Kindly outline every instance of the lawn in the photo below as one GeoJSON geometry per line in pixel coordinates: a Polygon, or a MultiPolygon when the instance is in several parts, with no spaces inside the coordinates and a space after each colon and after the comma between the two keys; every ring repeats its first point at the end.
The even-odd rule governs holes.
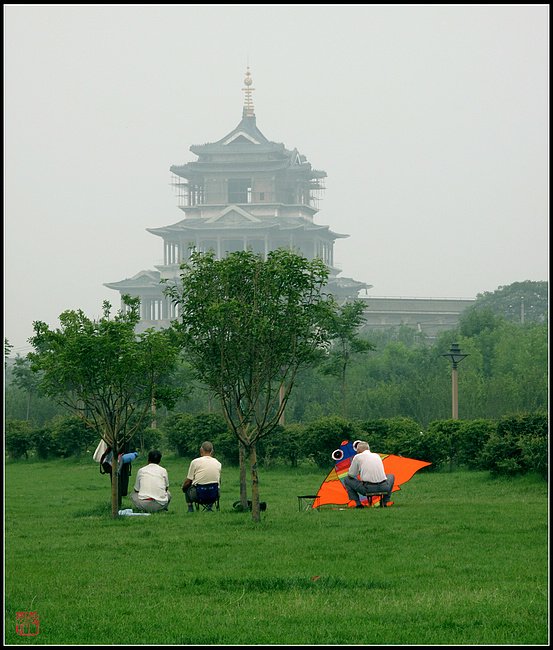
{"type": "MultiPolygon", "coordinates": [[[[168,470],[173,496],[169,511],[150,516],[110,518],[109,480],[91,459],[40,461],[7,462],[5,469],[5,644],[50,645],[217,645],[318,644],[411,645],[523,645],[548,644],[548,488],[540,478],[494,479],[484,472],[419,472],[393,496],[393,507],[299,512],[297,495],[315,493],[327,472],[313,467],[260,469],[260,493],[267,506],[260,523],[252,523],[250,514],[233,511],[232,505],[239,497],[237,469],[224,467],[221,512],[188,514],[181,488],[189,463],[170,455],[161,461],[168,470]],[[38,635],[16,634],[16,613],[31,611],[39,615],[38,635]]],[[[122,508],[133,507],[129,499],[124,497],[122,508]]],[[[143,459],[133,464],[133,478],[143,459]]]]}

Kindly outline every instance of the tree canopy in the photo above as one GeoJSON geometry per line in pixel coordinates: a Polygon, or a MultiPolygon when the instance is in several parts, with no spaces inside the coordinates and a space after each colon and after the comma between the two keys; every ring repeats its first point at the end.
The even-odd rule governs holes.
{"type": "Polygon", "coordinates": [[[509,285],[499,286],[496,290],[479,293],[475,302],[474,309],[478,310],[490,308],[496,316],[502,316],[506,321],[523,322],[543,322],[547,319],[548,311],[548,281],[532,281],[528,280],[523,282],[515,282],[509,285]]]}
{"type": "MultiPolygon", "coordinates": [[[[189,261],[181,266],[180,284],[167,287],[166,292],[177,306],[182,317],[173,325],[181,336],[182,344],[199,380],[218,396],[226,421],[250,459],[252,478],[252,515],[255,521],[259,516],[256,455],[256,442],[276,428],[283,413],[298,370],[314,365],[320,359],[328,340],[326,326],[335,306],[331,297],[322,292],[328,276],[328,269],[320,259],[309,260],[287,249],[279,249],[269,253],[267,259],[250,251],[238,251],[218,261],[213,253],[192,252],[189,261]]],[[[245,492],[242,488],[241,499],[245,500],[245,492]]]]}
{"type": "Polygon", "coordinates": [[[95,430],[113,451],[112,515],[117,518],[118,504],[118,471],[116,459],[126,443],[130,441],[155,400],[173,405],[176,391],[161,384],[162,377],[172,369],[179,353],[169,331],[148,331],[138,336],[134,332],[139,319],[139,299],[131,299],[127,295],[124,299],[125,307],[110,319],[111,305],[106,301],[103,306],[103,316],[97,320],[90,320],[81,310],[64,312],[59,318],[61,327],[53,330],[45,323],[38,321],[34,323],[35,335],[29,340],[36,352],[29,354],[32,370],[41,374],[41,387],[44,392],[95,430]]]}
{"type": "Polygon", "coordinates": [[[346,397],[346,374],[348,366],[353,362],[356,355],[365,353],[377,349],[375,345],[359,336],[359,328],[365,319],[364,314],[365,305],[363,301],[357,300],[350,303],[348,302],[340,306],[331,317],[329,325],[329,337],[332,343],[326,360],[322,367],[323,373],[336,376],[341,378],[342,401],[343,418],[347,418],[346,397]]]}

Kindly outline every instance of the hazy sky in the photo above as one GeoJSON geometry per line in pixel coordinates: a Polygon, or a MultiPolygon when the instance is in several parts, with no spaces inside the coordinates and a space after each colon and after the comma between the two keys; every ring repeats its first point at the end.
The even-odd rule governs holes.
{"type": "Polygon", "coordinates": [[[259,129],[269,139],[299,150],[315,168],[327,171],[326,191],[315,221],[351,237],[335,242],[335,260],[345,276],[371,284],[373,296],[468,297],[522,280],[548,280],[549,260],[549,5],[303,5],[4,5],[5,337],[24,355],[35,319],[58,327],[58,315],[68,309],[81,309],[90,317],[100,316],[105,298],[118,308],[120,295],[102,284],[126,278],[162,262],[163,241],[145,230],[175,223],[183,217],[170,184],[169,166],[195,160],[188,147],[219,140],[240,122],[244,100],[243,82],[248,61],[254,86],[253,100],[259,129]]]}

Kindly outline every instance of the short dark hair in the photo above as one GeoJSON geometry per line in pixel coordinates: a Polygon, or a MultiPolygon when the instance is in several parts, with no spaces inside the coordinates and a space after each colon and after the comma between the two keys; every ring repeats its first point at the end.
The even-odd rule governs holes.
{"type": "Polygon", "coordinates": [[[162,457],[162,453],[158,450],[151,450],[148,455],[148,462],[150,462],[158,464],[160,463],[162,457]]]}

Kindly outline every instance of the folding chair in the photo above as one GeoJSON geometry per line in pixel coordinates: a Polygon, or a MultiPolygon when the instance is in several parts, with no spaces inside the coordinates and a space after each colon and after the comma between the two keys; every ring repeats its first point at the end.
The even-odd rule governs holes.
{"type": "Polygon", "coordinates": [[[216,504],[216,509],[219,510],[219,487],[217,483],[211,483],[213,484],[200,485],[196,485],[196,490],[197,500],[195,501],[196,509],[198,511],[201,505],[203,511],[212,510],[213,504],[216,504]]]}

